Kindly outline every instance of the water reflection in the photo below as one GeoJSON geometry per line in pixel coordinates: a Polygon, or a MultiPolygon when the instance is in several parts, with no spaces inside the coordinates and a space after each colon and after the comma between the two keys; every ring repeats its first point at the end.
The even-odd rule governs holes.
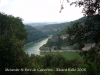
{"type": "Polygon", "coordinates": [[[36,43],[28,45],[27,48],[26,50],[25,48],[25,52],[29,54],[29,55],[34,54],[38,54],[39,55],[40,54],[40,50],[39,49],[42,45],[46,44],[46,43],[49,38],[47,38],[45,39],[40,41],[36,43]]]}

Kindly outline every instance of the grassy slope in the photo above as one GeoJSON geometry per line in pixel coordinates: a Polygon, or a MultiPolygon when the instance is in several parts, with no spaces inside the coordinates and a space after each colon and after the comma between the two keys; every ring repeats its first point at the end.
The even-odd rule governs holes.
{"type": "Polygon", "coordinates": [[[58,54],[58,53],[62,55],[68,59],[71,60],[69,59],[77,58],[82,59],[82,57],[78,54],[80,53],[72,52],[40,52],[40,55],[53,54],[58,54]]]}

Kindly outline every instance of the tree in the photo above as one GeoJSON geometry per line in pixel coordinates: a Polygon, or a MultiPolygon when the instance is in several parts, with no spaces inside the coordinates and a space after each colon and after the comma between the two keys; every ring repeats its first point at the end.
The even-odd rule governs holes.
{"type": "MultiPolygon", "coordinates": [[[[83,6],[83,8],[82,12],[83,12],[85,16],[91,16],[96,14],[100,14],[100,0],[76,0],[75,2],[71,2],[70,5],[76,4],[75,5],[75,6],[79,6],[79,7],[83,6]],[[98,12],[97,13],[97,11],[98,11],[98,12]]],[[[61,8],[60,13],[63,8],[64,10],[63,4],[64,0],[63,0],[61,4],[61,8]]],[[[70,0],[67,0],[68,3],[70,0]]],[[[60,2],[61,2],[61,1],[60,0],[60,2]]]]}
{"type": "MultiPolygon", "coordinates": [[[[15,17],[8,15],[10,16],[0,13],[0,19],[2,19],[0,22],[0,68],[1,74],[5,74],[6,75],[5,68],[13,69],[13,68],[17,69],[15,68],[19,68],[19,69],[23,67],[24,68],[26,66],[25,61],[25,59],[23,58],[27,57],[24,51],[23,50],[24,43],[26,34],[24,27],[24,26],[19,18],[13,18],[15,17]],[[21,29],[21,33],[20,31],[21,29]]],[[[6,73],[9,74],[10,74],[10,75],[14,73],[10,72],[6,73]]],[[[14,74],[17,74],[15,71],[14,74]]]]}
{"type": "MultiPolygon", "coordinates": [[[[83,46],[84,47],[85,44],[90,43],[94,43],[96,44],[95,47],[94,47],[87,51],[85,51],[82,53],[84,56],[85,62],[89,62],[87,61],[93,62],[96,66],[98,71],[98,73],[100,68],[97,67],[100,66],[99,64],[95,64],[98,63],[100,63],[100,61],[97,61],[98,57],[100,57],[99,51],[100,53],[100,47],[99,49],[100,45],[100,34],[99,36],[100,30],[100,0],[80,0],[78,1],[73,2],[69,5],[75,4],[75,6],[83,6],[83,8],[82,12],[83,12],[85,16],[87,16],[86,22],[82,25],[77,23],[76,22],[76,26],[74,23],[72,27],[68,27],[67,32],[68,34],[69,32],[69,41],[73,43],[71,44],[79,43],[80,47],[81,50],[83,46]]],[[[61,6],[61,11],[63,8],[62,9],[63,5],[63,3],[61,6]]]]}
{"type": "Polygon", "coordinates": [[[79,46],[80,51],[82,48],[83,47],[84,47],[85,40],[84,33],[84,25],[83,27],[82,23],[78,22],[74,24],[72,25],[74,26],[68,27],[67,28],[66,32],[67,30],[67,34],[69,34],[68,41],[69,45],[78,44],[79,46]],[[83,28],[83,29],[82,30],[82,28],[83,28]]]}

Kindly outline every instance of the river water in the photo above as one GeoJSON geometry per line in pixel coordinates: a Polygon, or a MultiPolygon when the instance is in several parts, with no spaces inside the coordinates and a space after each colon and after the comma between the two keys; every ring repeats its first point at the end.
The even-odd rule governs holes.
{"type": "Polygon", "coordinates": [[[31,44],[26,46],[25,51],[27,53],[30,55],[32,54],[36,54],[40,55],[40,50],[39,49],[42,45],[46,44],[46,43],[49,38],[45,38],[47,39],[44,39],[36,43],[31,44]]]}

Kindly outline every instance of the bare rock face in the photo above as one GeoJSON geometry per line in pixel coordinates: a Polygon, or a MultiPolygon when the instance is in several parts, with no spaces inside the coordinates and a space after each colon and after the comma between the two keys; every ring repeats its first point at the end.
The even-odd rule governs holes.
{"type": "Polygon", "coordinates": [[[84,45],[86,46],[81,49],[84,51],[89,50],[96,45],[95,44],[95,43],[90,44],[89,42],[88,44],[84,45]]]}

